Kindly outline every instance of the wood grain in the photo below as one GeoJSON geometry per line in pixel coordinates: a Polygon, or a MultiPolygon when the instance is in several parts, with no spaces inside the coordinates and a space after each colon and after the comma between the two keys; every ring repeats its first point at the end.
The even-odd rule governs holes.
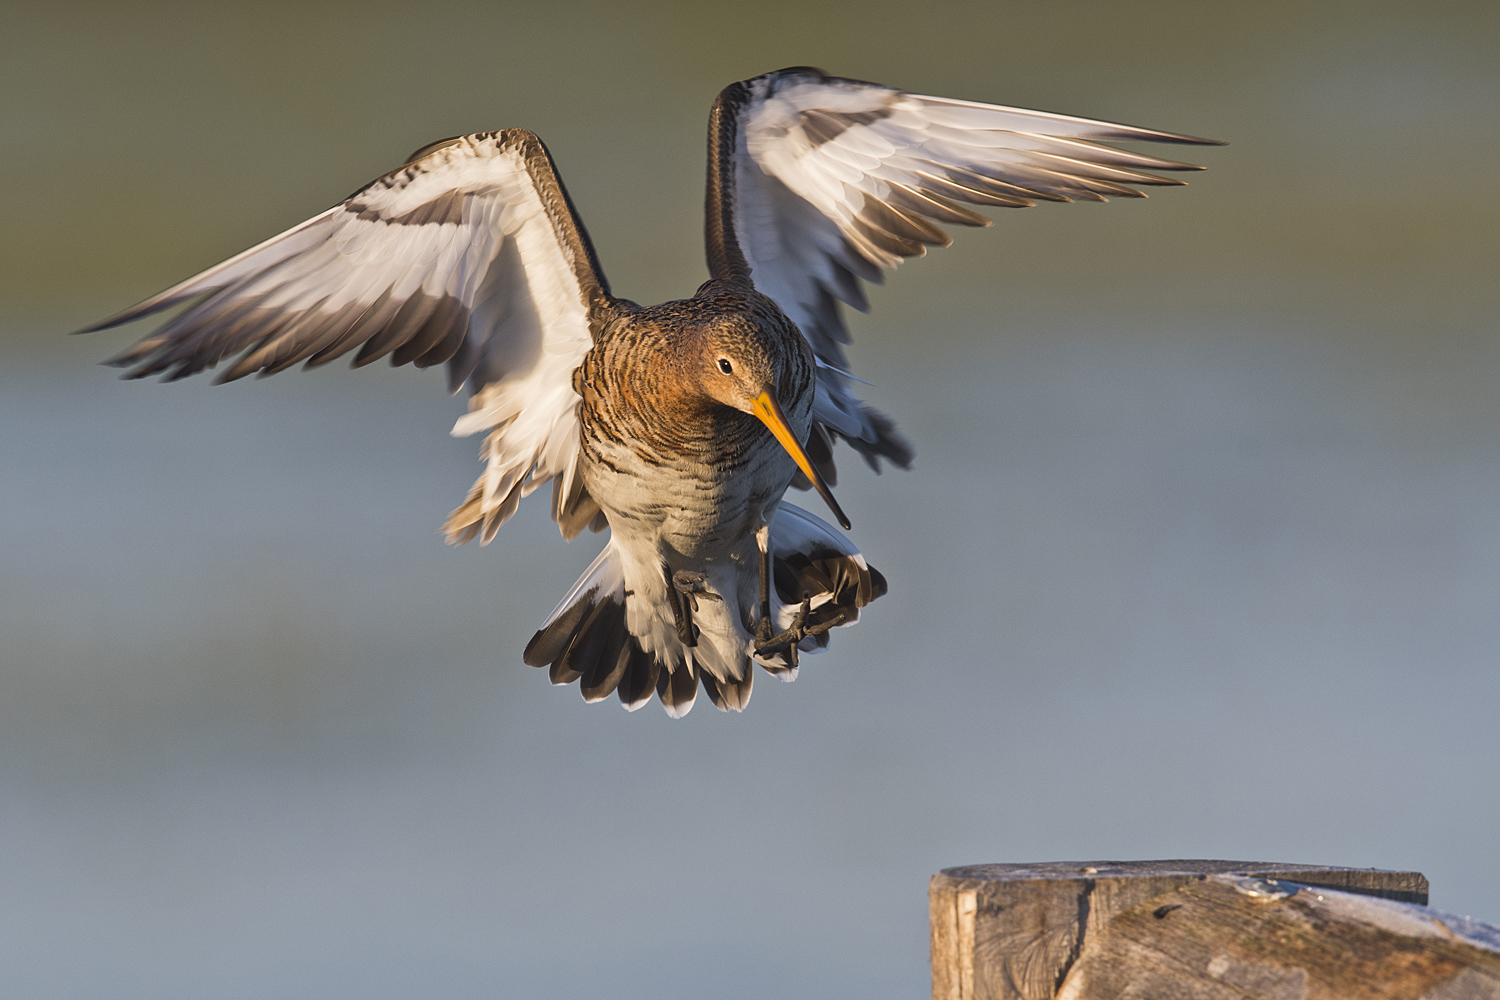
{"type": "MultiPolygon", "coordinates": [[[[1233,921],[1204,901],[1211,897],[1227,901],[1230,895],[1247,916],[1282,911],[1282,904],[1235,889],[1242,879],[1289,881],[1326,890],[1323,899],[1376,897],[1394,902],[1376,904],[1423,914],[1429,887],[1421,873],[1270,863],[1194,860],[1145,862],[1059,862],[1040,864],[984,865],[946,869],[930,881],[933,1000],[1052,1000],[1066,986],[1071,1000],[1124,996],[1193,997],[1231,995],[1191,990],[1229,988],[1235,996],[1302,996],[1295,984],[1267,979],[1262,994],[1246,988],[1257,979],[1234,964],[1240,987],[1208,974],[1208,965],[1222,953],[1216,951],[1197,966],[1161,957],[1186,944],[1174,938],[1155,949],[1150,937],[1216,913],[1215,933],[1232,933],[1233,921]],[[1158,967],[1177,969],[1176,978],[1157,976],[1148,992],[1129,992],[1126,974],[1105,975],[1110,967],[1129,968],[1131,976],[1145,976],[1150,954],[1158,967]],[[1178,919],[1188,907],[1192,889],[1190,919],[1178,919]]],[[[1482,989],[1487,967],[1480,959],[1454,966],[1434,953],[1427,971],[1413,975],[1433,988],[1471,973],[1472,989],[1482,989]]],[[[1358,906],[1349,906],[1333,923],[1365,926],[1351,915],[1358,906]]],[[[1325,980],[1309,973],[1301,985],[1324,990],[1325,980]]],[[[1293,907],[1307,908],[1311,896],[1293,897],[1293,907]]],[[[1240,962],[1234,949],[1222,952],[1230,963],[1240,962]]],[[[1458,946],[1485,953],[1482,947],[1465,943],[1458,946]]],[[[1321,953],[1306,950],[1299,953],[1310,960],[1321,953]]],[[[1355,961],[1347,970],[1369,969],[1355,961]]]]}
{"type": "Polygon", "coordinates": [[[1234,876],[1217,875],[1188,884],[1115,916],[1101,934],[1088,942],[1057,993],[1058,1000],[1097,1000],[1101,998],[1177,998],[1196,1000],[1243,1000],[1248,997],[1282,1000],[1419,1000],[1438,996],[1500,1000],[1500,952],[1463,939],[1413,904],[1387,903],[1373,909],[1343,892],[1305,888],[1283,899],[1249,895],[1234,876]]]}

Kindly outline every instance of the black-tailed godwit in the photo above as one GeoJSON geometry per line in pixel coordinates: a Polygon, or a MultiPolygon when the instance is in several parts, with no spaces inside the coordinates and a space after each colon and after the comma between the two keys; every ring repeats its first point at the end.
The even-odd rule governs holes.
{"type": "Polygon", "coordinates": [[[793,67],[733,84],[719,94],[710,116],[706,235],[710,278],[692,297],[646,308],[612,294],[581,221],[541,140],[517,128],[437,141],[324,213],[88,329],[97,330],[190,302],[175,318],[110,362],[173,381],[233,359],[218,380],[320,365],[358,347],[353,364],[447,365],[449,390],[470,387],[470,407],[454,434],[487,433],[480,452],[487,468],[445,526],[450,541],[489,540],[531,491],[552,482],[552,513],[565,539],[609,528],[608,544],[526,647],[525,660],[595,701],[614,693],[632,710],[656,695],[674,717],[690,710],[700,683],[718,708],[742,710],[751,695],[754,661],[784,680],[796,676],[800,653],[826,648],[831,627],[853,625],[862,607],[886,592],[886,581],[833,526],[782,500],[789,485],[815,487],[844,528],[850,525],[832,496],[834,444],[843,439],[878,470],[881,458],[906,468],[913,454],[890,420],[857,399],[842,346],[849,341],[838,303],[867,309],[861,283],[949,238],[933,222],[987,227],[991,222],[959,203],[1019,208],[1049,201],[1141,196],[1138,186],[1182,183],[1143,171],[1198,168],[1101,144],[1101,140],[1203,143],[1207,140],[1074,117],[931,97],[793,67]]]}

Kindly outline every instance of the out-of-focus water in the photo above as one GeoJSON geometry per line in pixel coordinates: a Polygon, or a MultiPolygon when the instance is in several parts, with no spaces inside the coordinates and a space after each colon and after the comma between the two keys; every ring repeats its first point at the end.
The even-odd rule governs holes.
{"type": "MultiPolygon", "coordinates": [[[[1044,337],[972,337],[973,350],[934,361],[913,341],[884,344],[873,379],[920,449],[917,471],[875,478],[848,466],[839,491],[868,555],[891,579],[891,593],[788,686],[763,679],[746,714],[727,717],[702,704],[684,721],[582,701],[518,660],[526,638],[591,556],[597,540],[565,547],[534,503],[487,550],[445,548],[434,529],[474,472],[470,444],[442,436],[452,412],[432,374],[325,373],[222,388],[120,384],[86,363],[95,342],[75,342],[76,363],[12,368],[0,384],[0,445],[24,473],[4,479],[3,814],[6,883],[0,981],[12,996],[482,996],[578,996],[921,995],[925,983],[925,877],[945,865],[990,860],[1212,856],[1423,869],[1442,908],[1500,918],[1495,854],[1500,568],[1500,459],[1494,437],[1468,424],[1411,425],[1385,403],[1390,381],[1321,349],[1301,332],[1228,325],[1185,342],[1168,332],[1049,330],[1044,337]]],[[[1493,383],[1500,358],[1484,350],[1465,377],[1493,383]]],[[[1500,407],[1488,403],[1468,419],[1492,427],[1500,407]]]]}
{"type": "Polygon", "coordinates": [[[741,9],[430,7],[373,3],[222,12],[173,7],[11,10],[0,38],[0,191],[7,224],[0,268],[0,995],[55,998],[921,996],[927,990],[925,879],[942,866],[992,861],[1209,857],[1422,869],[1437,907],[1500,923],[1500,342],[1498,135],[1477,125],[1500,97],[1492,8],[1371,6],[1355,17],[1268,3],[1208,16],[1199,5],[1052,5],[1034,12],[952,5],[741,9]],[[1112,206],[1038,207],[901,269],[856,326],[855,367],[917,446],[916,470],[875,477],[846,456],[837,493],[891,591],[788,686],[761,677],[746,714],[591,706],[519,661],[524,642],[599,548],[598,535],[565,546],[535,500],[487,547],[446,548],[436,529],[476,475],[475,442],[445,435],[463,402],[444,397],[438,373],[327,370],[226,386],[123,383],[95,365],[130,334],[61,335],[313,213],[425,141],[465,130],[527,125],[550,142],[619,293],[655,301],[697,286],[704,112],[729,79],[804,62],[913,89],[1102,116],[1233,140],[1187,188],[1112,206]]]}

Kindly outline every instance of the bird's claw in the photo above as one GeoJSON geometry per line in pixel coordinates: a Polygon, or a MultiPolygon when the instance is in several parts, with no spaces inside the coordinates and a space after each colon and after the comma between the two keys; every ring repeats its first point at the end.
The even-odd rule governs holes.
{"type": "Polygon", "coordinates": [[[803,639],[819,635],[841,624],[847,612],[841,611],[830,620],[808,627],[806,621],[811,609],[810,598],[804,600],[799,607],[789,628],[777,635],[770,635],[771,625],[768,617],[764,617],[757,623],[755,653],[760,656],[774,656],[787,651],[792,667],[798,666],[798,645],[803,639]]]}
{"type": "Polygon", "coordinates": [[[706,574],[690,570],[677,570],[672,577],[672,584],[675,590],[690,602],[693,612],[698,610],[698,597],[715,601],[722,601],[722,597],[708,589],[706,574]]]}

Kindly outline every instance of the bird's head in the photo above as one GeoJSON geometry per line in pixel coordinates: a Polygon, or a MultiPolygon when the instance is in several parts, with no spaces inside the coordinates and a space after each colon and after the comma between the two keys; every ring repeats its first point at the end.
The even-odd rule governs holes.
{"type": "Polygon", "coordinates": [[[781,353],[773,342],[752,325],[742,321],[709,325],[700,332],[694,364],[699,385],[706,396],[721,404],[753,415],[767,427],[812,484],[845,529],[851,527],[825,481],[808,457],[803,446],[789,424],[778,396],[778,377],[788,365],[778,362],[781,353]]]}

